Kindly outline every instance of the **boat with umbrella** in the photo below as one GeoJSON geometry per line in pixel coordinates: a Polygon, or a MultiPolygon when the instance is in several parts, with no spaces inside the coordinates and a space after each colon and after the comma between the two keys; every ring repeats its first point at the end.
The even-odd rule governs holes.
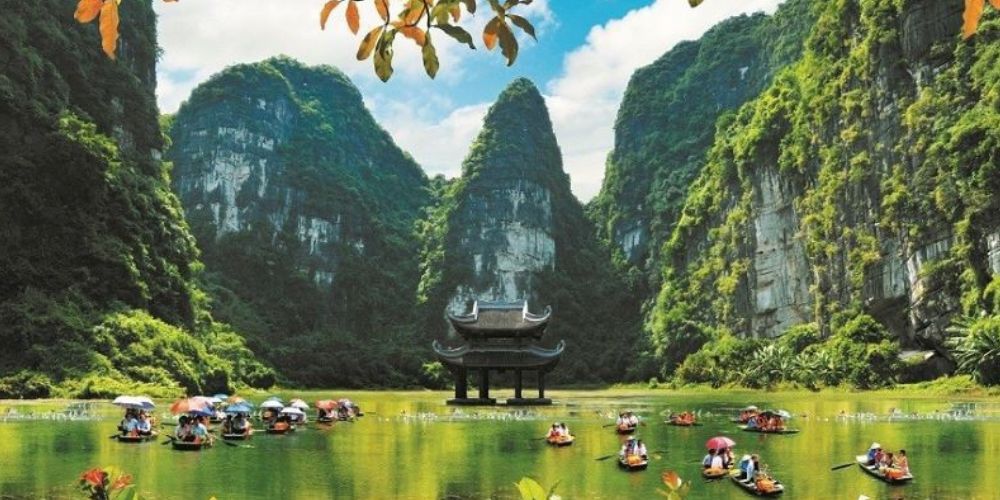
{"type": "Polygon", "coordinates": [[[227,416],[227,420],[223,428],[222,438],[225,440],[244,440],[249,439],[253,432],[250,418],[253,408],[248,402],[240,402],[227,405],[225,412],[227,416]]]}
{"type": "Polygon", "coordinates": [[[363,414],[357,405],[349,399],[345,398],[340,398],[337,402],[339,406],[338,411],[340,421],[347,420],[358,417],[363,416],[363,414]]]}
{"type": "MultiPolygon", "coordinates": [[[[188,419],[210,418],[214,413],[211,401],[207,398],[202,396],[196,396],[189,398],[181,399],[174,402],[170,407],[170,412],[175,415],[181,415],[181,423],[183,426],[188,419]]],[[[187,435],[183,436],[170,436],[170,441],[174,450],[185,451],[199,451],[204,448],[212,446],[212,439],[209,437],[203,438],[197,435],[187,435]]]]}
{"type": "Polygon", "coordinates": [[[785,420],[791,419],[792,415],[788,412],[784,410],[765,410],[749,420],[747,424],[739,427],[742,431],[769,434],[796,434],[800,430],[785,428],[785,420]]]}
{"type": "Polygon", "coordinates": [[[760,412],[759,408],[754,405],[750,405],[740,410],[739,416],[731,419],[731,422],[739,424],[747,424],[750,419],[756,417],[760,412]]]}
{"type": "Polygon", "coordinates": [[[290,406],[282,409],[279,415],[279,419],[286,418],[293,426],[293,431],[295,425],[302,425],[306,423],[306,414],[301,408],[290,406]]]}
{"type": "MultiPolygon", "coordinates": [[[[145,416],[145,413],[155,409],[155,405],[150,398],[143,396],[134,396],[122,395],[113,400],[112,404],[126,410],[123,423],[127,423],[131,419],[139,419],[145,416]]],[[[119,442],[128,443],[139,443],[151,440],[156,438],[157,432],[152,429],[152,417],[147,417],[149,428],[147,432],[141,432],[137,430],[127,431],[123,425],[118,425],[119,434],[114,436],[119,442]]]]}
{"type": "Polygon", "coordinates": [[[317,423],[332,423],[338,419],[338,415],[339,403],[334,400],[320,400],[315,403],[317,410],[317,423]]]}
{"type": "MultiPolygon", "coordinates": [[[[717,436],[706,441],[705,445],[709,453],[715,452],[716,454],[725,453],[736,445],[735,441],[728,437],[724,436],[717,436]]],[[[728,468],[708,467],[703,467],[702,474],[705,479],[718,479],[730,475],[733,465],[730,461],[728,468]]]]}

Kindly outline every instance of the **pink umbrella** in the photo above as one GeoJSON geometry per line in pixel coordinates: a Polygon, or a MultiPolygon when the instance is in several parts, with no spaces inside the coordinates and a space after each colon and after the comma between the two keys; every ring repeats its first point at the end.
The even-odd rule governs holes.
{"type": "Polygon", "coordinates": [[[729,448],[734,447],[736,443],[731,439],[727,437],[723,436],[719,436],[709,439],[706,443],[707,449],[712,449],[716,450],[729,448]]]}

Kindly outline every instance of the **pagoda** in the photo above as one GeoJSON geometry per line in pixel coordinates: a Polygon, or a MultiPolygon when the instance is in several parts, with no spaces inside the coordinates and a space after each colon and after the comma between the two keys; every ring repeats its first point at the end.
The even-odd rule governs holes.
{"type": "Polygon", "coordinates": [[[496,405],[496,399],[490,398],[489,376],[491,370],[502,372],[511,369],[514,374],[515,396],[505,402],[509,405],[551,405],[551,399],[545,398],[544,375],[556,366],[565,347],[565,342],[561,340],[553,350],[537,345],[544,333],[551,315],[551,307],[547,307],[543,315],[529,313],[527,301],[516,303],[496,303],[475,301],[470,314],[458,316],[448,313],[448,319],[454,329],[466,342],[457,348],[447,348],[434,340],[433,347],[439,360],[455,376],[455,397],[446,403],[457,405],[496,405]],[[538,398],[523,398],[523,374],[526,370],[537,373],[538,398]],[[478,398],[468,397],[468,377],[471,371],[478,373],[479,389],[478,398]]]}

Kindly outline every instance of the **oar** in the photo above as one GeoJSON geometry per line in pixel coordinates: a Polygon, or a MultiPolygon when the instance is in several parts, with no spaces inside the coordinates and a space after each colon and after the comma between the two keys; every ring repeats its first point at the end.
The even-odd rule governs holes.
{"type": "Polygon", "coordinates": [[[117,434],[109,436],[109,439],[116,439],[119,435],[120,434],[117,434]]]}
{"type": "Polygon", "coordinates": [[[838,470],[852,466],[856,462],[849,462],[851,463],[840,464],[842,465],[837,465],[833,467],[831,467],[831,471],[835,471],[838,470]]]}
{"type": "Polygon", "coordinates": [[[613,455],[608,455],[596,458],[595,460],[597,461],[601,461],[606,460],[615,456],[617,455],[611,454],[613,455]]]}
{"type": "Polygon", "coordinates": [[[613,427],[618,425],[614,423],[611,424],[603,425],[602,428],[613,427]]]}
{"type": "Polygon", "coordinates": [[[226,445],[233,447],[237,447],[238,449],[239,445],[238,444],[230,442],[230,441],[224,439],[220,440],[226,445]]]}
{"type": "Polygon", "coordinates": [[[176,438],[175,436],[167,436],[167,441],[162,442],[161,445],[164,445],[172,443],[176,438]]]}

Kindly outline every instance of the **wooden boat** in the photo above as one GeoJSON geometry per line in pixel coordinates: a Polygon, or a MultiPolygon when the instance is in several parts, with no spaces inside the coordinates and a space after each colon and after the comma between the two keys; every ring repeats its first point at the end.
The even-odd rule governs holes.
{"type": "Polygon", "coordinates": [[[120,435],[116,436],[118,441],[124,443],[141,443],[157,439],[158,434],[154,432],[154,433],[147,435],[137,435],[133,436],[129,435],[120,435]]]}
{"type": "Polygon", "coordinates": [[[235,441],[240,440],[245,440],[249,439],[252,434],[252,430],[250,433],[242,433],[226,434],[222,434],[222,438],[225,440],[235,441]]]}
{"type": "Polygon", "coordinates": [[[731,478],[734,483],[745,491],[752,495],[764,497],[777,496],[783,493],[784,489],[783,485],[778,481],[774,479],[774,489],[767,492],[761,491],[758,489],[755,481],[742,481],[738,475],[731,476],[731,478]]]}
{"type": "Polygon", "coordinates": [[[898,478],[891,478],[887,476],[875,465],[868,465],[868,460],[867,455],[859,455],[855,457],[859,467],[867,473],[878,479],[890,484],[902,484],[912,480],[913,478],[912,474],[907,474],[898,478]]]}
{"type": "Polygon", "coordinates": [[[629,460],[622,456],[619,456],[618,461],[618,465],[623,469],[630,472],[645,470],[648,466],[649,461],[648,458],[642,458],[634,455],[631,457],[639,460],[629,460]]]}
{"type": "Polygon", "coordinates": [[[283,427],[269,426],[267,427],[266,432],[268,434],[284,434],[295,431],[295,425],[288,425],[283,427]]]}
{"type": "Polygon", "coordinates": [[[760,428],[743,425],[738,428],[746,432],[751,432],[767,434],[795,434],[801,432],[797,429],[766,430],[760,428]]]}
{"type": "Polygon", "coordinates": [[[688,427],[697,426],[704,425],[698,422],[690,422],[682,421],[675,419],[671,420],[665,421],[666,424],[674,426],[688,427]]]}
{"type": "Polygon", "coordinates": [[[547,437],[546,440],[548,444],[553,446],[560,447],[568,446],[572,445],[575,440],[575,436],[557,436],[553,437],[547,437]]]}
{"type": "Polygon", "coordinates": [[[317,423],[324,424],[331,424],[338,420],[337,418],[331,417],[318,417],[316,420],[317,423]]]}
{"type": "Polygon", "coordinates": [[[716,479],[720,479],[730,475],[732,469],[704,468],[702,470],[702,476],[706,479],[712,480],[716,479]]]}
{"type": "Polygon", "coordinates": [[[172,439],[171,443],[174,450],[185,451],[200,451],[202,448],[211,447],[211,441],[202,441],[198,442],[190,441],[183,441],[176,439],[172,439]]]}
{"type": "Polygon", "coordinates": [[[617,434],[623,435],[632,434],[636,431],[637,427],[638,426],[634,426],[624,427],[616,426],[616,430],[617,434]]]}

